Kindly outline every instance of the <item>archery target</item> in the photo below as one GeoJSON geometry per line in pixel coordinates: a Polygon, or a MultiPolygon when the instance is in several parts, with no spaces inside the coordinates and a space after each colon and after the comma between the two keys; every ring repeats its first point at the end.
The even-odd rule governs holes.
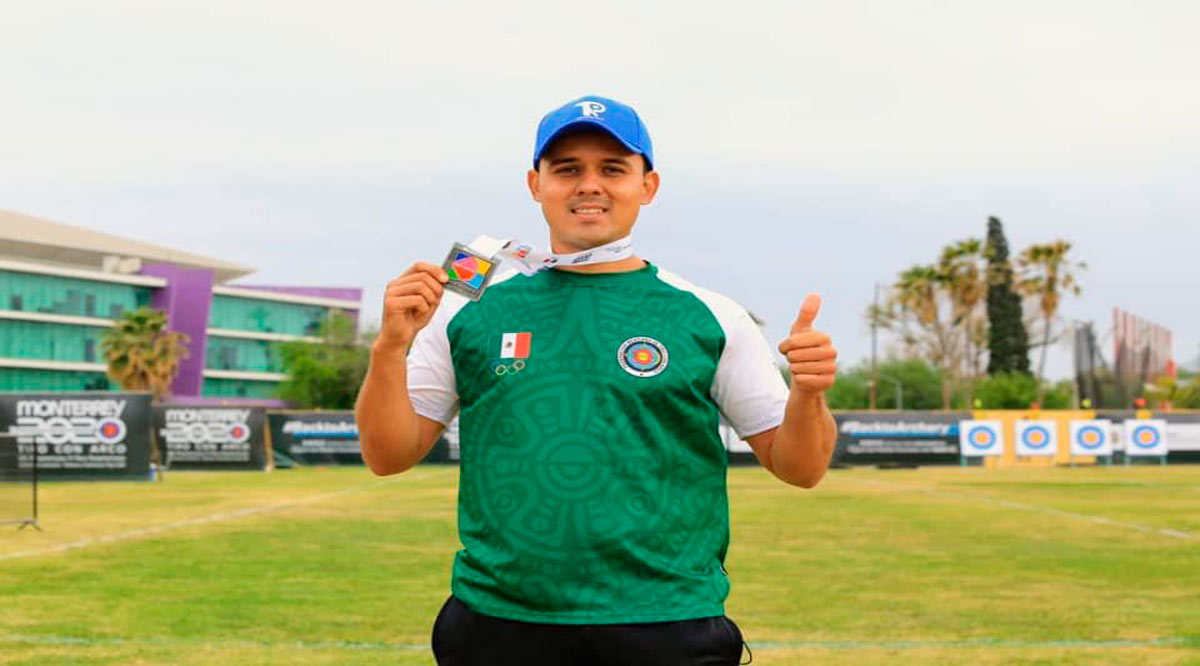
{"type": "Polygon", "coordinates": [[[1132,419],[1124,421],[1124,439],[1126,456],[1164,456],[1168,454],[1168,449],[1165,420],[1159,419],[1132,419]]]}
{"type": "Polygon", "coordinates": [[[1018,420],[1015,425],[1016,455],[1023,456],[1054,456],[1057,452],[1057,422],[1050,420],[1018,420]]]}
{"type": "Polygon", "coordinates": [[[996,420],[964,420],[959,423],[960,451],[962,456],[967,457],[996,456],[1003,454],[1004,447],[1002,423],[996,420]]]}
{"type": "Polygon", "coordinates": [[[1072,456],[1112,456],[1111,422],[1107,420],[1072,420],[1069,425],[1070,429],[1070,451],[1072,456]]]}

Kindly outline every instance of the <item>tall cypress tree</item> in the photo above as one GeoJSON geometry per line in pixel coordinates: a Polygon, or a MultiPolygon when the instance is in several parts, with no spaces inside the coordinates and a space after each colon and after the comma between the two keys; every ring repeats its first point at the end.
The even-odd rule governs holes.
{"type": "Polygon", "coordinates": [[[1028,336],[1022,318],[1021,299],[1014,289],[1013,271],[1008,256],[1007,241],[1003,233],[1001,221],[995,217],[989,217],[987,239],[985,251],[989,262],[988,269],[989,284],[987,298],[987,311],[989,323],[989,362],[987,371],[989,375],[1001,372],[1018,372],[1030,375],[1028,336]]]}

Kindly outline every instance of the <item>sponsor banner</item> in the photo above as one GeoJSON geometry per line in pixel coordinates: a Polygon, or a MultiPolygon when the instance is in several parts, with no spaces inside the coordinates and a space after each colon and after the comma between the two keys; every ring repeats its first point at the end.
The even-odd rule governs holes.
{"type": "Polygon", "coordinates": [[[1070,452],[1072,456],[1113,456],[1113,422],[1102,419],[1093,420],[1073,420],[1069,422],[1070,434],[1070,452]]]}
{"type": "Polygon", "coordinates": [[[964,420],[959,423],[960,445],[963,457],[973,457],[1002,456],[1004,450],[1003,423],[999,420],[964,420]]]}
{"type": "Polygon", "coordinates": [[[362,465],[357,425],[352,411],[318,412],[268,412],[272,446],[276,451],[301,464],[338,465],[362,465]]]}
{"type": "MultiPolygon", "coordinates": [[[[304,465],[363,465],[357,426],[353,411],[273,411],[267,414],[272,446],[277,454],[277,465],[282,466],[294,463],[304,465]]],[[[421,463],[457,463],[458,459],[456,419],[423,459],[421,463]]]]}
{"type": "Polygon", "coordinates": [[[834,414],[838,427],[838,438],[833,464],[883,464],[908,465],[957,464],[959,460],[959,422],[967,413],[935,413],[913,412],[886,413],[885,412],[838,412],[834,414]]]}
{"type": "Polygon", "coordinates": [[[23,469],[32,468],[35,451],[37,456],[38,475],[43,478],[149,478],[150,448],[150,395],[142,393],[108,392],[57,393],[0,393],[0,431],[15,435],[18,449],[18,465],[23,469]]]}
{"type": "Polygon", "coordinates": [[[1052,420],[1021,420],[1015,421],[1016,456],[1055,456],[1057,452],[1057,422],[1052,420]]]}
{"type": "Polygon", "coordinates": [[[1166,434],[1170,453],[1191,453],[1194,460],[1196,454],[1200,454],[1200,413],[1169,413],[1156,413],[1155,416],[1166,421],[1166,434]]]}
{"type": "Polygon", "coordinates": [[[1166,421],[1159,419],[1129,419],[1124,422],[1125,455],[1130,456],[1166,456],[1168,452],[1168,442],[1166,430],[1166,421]]]}
{"type": "Polygon", "coordinates": [[[260,407],[239,407],[195,406],[173,404],[155,406],[154,411],[155,432],[167,467],[171,469],[240,469],[261,470],[266,468],[264,437],[264,410],[260,407]]]}

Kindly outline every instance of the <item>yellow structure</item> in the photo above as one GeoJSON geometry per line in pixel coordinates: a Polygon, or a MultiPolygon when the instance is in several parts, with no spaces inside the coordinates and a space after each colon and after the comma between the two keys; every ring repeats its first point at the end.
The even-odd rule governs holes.
{"type": "Polygon", "coordinates": [[[1094,463],[1097,459],[1093,456],[1083,456],[1072,458],[1070,451],[1070,421],[1096,419],[1096,410],[1056,410],[1026,409],[1024,410],[973,410],[973,418],[977,420],[996,420],[1001,422],[1005,444],[1003,456],[984,457],[984,466],[991,468],[1019,466],[1036,467],[1047,467],[1075,463],[1094,463]],[[1016,424],[1017,420],[1043,420],[1056,422],[1057,448],[1055,456],[1016,456],[1016,424]]]}

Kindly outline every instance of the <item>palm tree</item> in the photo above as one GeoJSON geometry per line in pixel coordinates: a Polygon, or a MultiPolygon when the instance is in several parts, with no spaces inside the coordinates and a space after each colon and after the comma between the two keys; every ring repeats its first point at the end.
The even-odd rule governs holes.
{"type": "Polygon", "coordinates": [[[974,238],[968,238],[944,247],[938,266],[939,279],[945,286],[951,305],[950,325],[960,336],[964,351],[962,363],[968,376],[968,386],[972,385],[979,372],[979,357],[986,343],[987,327],[981,305],[986,298],[988,289],[987,274],[982,241],[974,238]]]}
{"type": "Polygon", "coordinates": [[[107,364],[107,374],[125,390],[149,391],[157,402],[170,395],[170,386],[182,360],[188,357],[187,345],[191,338],[185,334],[167,330],[166,313],[144,306],[136,310],[125,312],[112,328],[104,332],[101,339],[101,345],[107,364]]]}
{"type": "Polygon", "coordinates": [[[946,283],[936,265],[916,265],[902,272],[893,286],[890,311],[895,319],[895,324],[902,327],[900,332],[907,347],[925,347],[929,358],[942,373],[942,386],[943,408],[948,409],[950,404],[951,388],[949,379],[950,369],[953,364],[953,330],[942,320],[941,295],[946,283]],[[918,326],[925,331],[925,335],[917,335],[903,326],[903,316],[906,314],[914,318],[918,326]]]}
{"type": "Polygon", "coordinates": [[[946,283],[952,302],[952,323],[957,326],[974,313],[978,305],[986,297],[987,283],[984,278],[984,267],[981,263],[983,257],[981,240],[973,238],[968,238],[944,247],[938,266],[941,279],[946,283]]]}
{"type": "Polygon", "coordinates": [[[1073,245],[1068,241],[1059,239],[1051,243],[1030,246],[1022,252],[1018,261],[1022,275],[1016,288],[1027,296],[1037,298],[1043,322],[1043,336],[1038,372],[1038,403],[1042,401],[1044,394],[1044,369],[1047,351],[1051,338],[1052,323],[1064,293],[1077,296],[1082,292],[1074,272],[1087,268],[1085,263],[1072,261],[1066,256],[1073,245]]]}

